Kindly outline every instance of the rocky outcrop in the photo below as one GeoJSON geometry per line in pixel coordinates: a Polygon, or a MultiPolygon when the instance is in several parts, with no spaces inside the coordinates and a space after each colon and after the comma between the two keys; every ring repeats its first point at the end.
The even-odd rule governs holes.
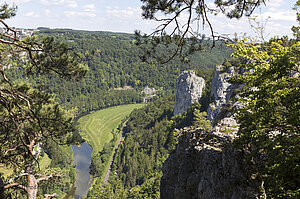
{"type": "Polygon", "coordinates": [[[198,102],[202,95],[202,90],[204,89],[205,83],[204,79],[200,77],[196,76],[195,72],[193,71],[183,71],[179,76],[176,81],[175,99],[174,114],[175,115],[181,114],[187,110],[194,102],[198,102]]]}
{"type": "MultiPolygon", "coordinates": [[[[234,95],[234,89],[239,87],[228,82],[228,79],[232,77],[236,72],[234,67],[217,66],[216,71],[213,78],[211,95],[212,101],[208,109],[208,118],[212,123],[215,129],[211,132],[206,132],[202,130],[186,127],[179,139],[175,150],[164,163],[163,168],[163,176],[161,180],[161,199],[239,199],[264,198],[263,190],[263,184],[250,173],[250,166],[244,163],[243,154],[232,147],[232,142],[236,136],[239,126],[235,118],[235,111],[243,106],[237,102],[233,103],[231,99],[234,95]]],[[[182,113],[195,101],[201,97],[203,87],[200,82],[194,75],[194,73],[185,71],[178,78],[176,82],[176,98],[174,114],[182,113]],[[199,85],[197,89],[193,88],[195,84],[199,85]]]]}
{"type": "Polygon", "coordinates": [[[213,126],[215,127],[216,133],[220,132],[222,133],[226,133],[234,138],[236,135],[239,126],[235,118],[235,114],[238,109],[243,105],[238,102],[233,103],[231,100],[234,97],[239,97],[234,95],[234,89],[238,88],[241,85],[233,84],[229,83],[228,80],[239,71],[235,71],[235,67],[226,67],[221,65],[217,65],[215,73],[212,82],[212,88],[210,98],[211,96],[212,102],[209,106],[207,112],[208,116],[207,119],[211,121],[213,126]]]}
{"type": "Polygon", "coordinates": [[[234,199],[241,199],[260,198],[259,190],[261,190],[261,183],[255,179],[251,179],[247,173],[247,165],[243,164],[242,154],[238,151],[232,148],[231,143],[231,138],[224,134],[204,132],[198,129],[199,130],[185,130],[179,141],[175,151],[169,157],[165,162],[163,168],[163,176],[161,180],[161,198],[164,199],[234,199]]]}
{"type": "Polygon", "coordinates": [[[212,86],[211,95],[212,102],[209,107],[207,113],[208,111],[208,119],[212,121],[214,121],[222,111],[222,107],[228,104],[232,96],[234,87],[230,82],[229,84],[228,79],[232,77],[235,74],[234,67],[226,68],[222,65],[218,65],[217,67],[216,65],[216,69],[212,82],[212,86]]]}

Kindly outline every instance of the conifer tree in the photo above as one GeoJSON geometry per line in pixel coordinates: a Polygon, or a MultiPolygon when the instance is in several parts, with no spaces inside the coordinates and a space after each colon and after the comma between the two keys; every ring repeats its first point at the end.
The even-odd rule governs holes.
{"type": "Polygon", "coordinates": [[[201,51],[215,46],[217,40],[230,39],[230,38],[221,34],[217,34],[214,30],[213,24],[210,21],[210,14],[216,15],[219,14],[223,14],[230,19],[235,18],[239,19],[244,16],[250,16],[258,6],[265,4],[266,0],[215,0],[213,6],[206,0],[141,0],[143,3],[142,9],[143,11],[142,16],[144,19],[158,21],[158,27],[150,34],[142,34],[138,30],[136,33],[137,41],[137,45],[141,46],[145,53],[141,58],[145,61],[150,61],[154,58],[160,63],[166,63],[168,62],[177,56],[179,56],[183,62],[188,61],[187,56],[196,51],[201,51]],[[206,36],[203,33],[203,29],[206,25],[210,31],[210,35],[206,36]],[[161,46],[165,47],[164,52],[160,50],[161,46]]]}
{"type": "MultiPolygon", "coordinates": [[[[0,147],[0,163],[9,167],[14,168],[15,177],[0,184],[0,191],[2,195],[8,191],[19,189],[29,199],[33,199],[37,198],[38,184],[42,182],[59,175],[60,174],[52,170],[48,170],[43,173],[39,173],[38,160],[41,145],[48,139],[51,139],[58,143],[65,144],[72,141],[72,133],[74,129],[72,122],[72,113],[64,110],[54,101],[53,96],[33,87],[27,82],[16,82],[7,76],[7,72],[12,68],[19,67],[24,71],[24,75],[30,80],[31,74],[38,75],[53,72],[58,74],[63,77],[70,79],[79,79],[84,76],[87,70],[87,65],[81,64],[83,60],[79,54],[69,49],[67,45],[57,41],[53,38],[49,37],[40,38],[35,36],[19,39],[16,31],[6,24],[5,20],[15,16],[17,8],[4,3],[0,7],[0,23],[5,27],[6,33],[0,33],[0,147]]],[[[55,195],[55,193],[49,195],[45,195],[46,198],[55,195]]]]}

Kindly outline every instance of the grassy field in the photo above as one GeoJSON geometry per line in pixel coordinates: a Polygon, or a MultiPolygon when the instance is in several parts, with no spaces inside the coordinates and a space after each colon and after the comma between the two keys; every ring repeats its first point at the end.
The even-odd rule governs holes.
{"type": "MultiPolygon", "coordinates": [[[[39,159],[39,166],[42,171],[46,170],[49,166],[51,162],[51,160],[45,152],[44,156],[39,159]]],[[[0,164],[0,173],[3,173],[4,177],[8,177],[9,175],[13,174],[13,169],[8,168],[3,165],[0,164]]]]}
{"type": "Polygon", "coordinates": [[[44,155],[45,156],[40,157],[39,162],[39,166],[42,171],[46,170],[50,165],[51,164],[51,160],[45,152],[44,155]]]}
{"type": "Polygon", "coordinates": [[[120,122],[136,108],[141,108],[145,104],[130,104],[128,105],[124,105],[112,107],[100,110],[89,114],[80,118],[78,122],[79,122],[79,127],[81,136],[90,144],[93,149],[93,154],[95,154],[101,150],[106,142],[109,142],[113,136],[110,132],[117,127],[120,122]]]}
{"type": "Polygon", "coordinates": [[[5,178],[13,173],[13,170],[8,168],[1,164],[0,165],[0,173],[2,173],[3,174],[5,178]]]}

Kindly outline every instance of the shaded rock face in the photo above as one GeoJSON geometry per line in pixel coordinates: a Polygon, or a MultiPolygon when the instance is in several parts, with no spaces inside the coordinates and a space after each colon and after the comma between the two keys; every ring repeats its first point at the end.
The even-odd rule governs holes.
{"type": "Polygon", "coordinates": [[[174,114],[174,115],[178,115],[180,112],[181,114],[186,111],[187,111],[188,107],[190,107],[194,102],[198,102],[200,99],[202,95],[202,91],[205,85],[205,82],[203,78],[196,76],[195,72],[193,71],[183,71],[179,76],[176,81],[175,99],[174,114]]]}
{"type": "Polygon", "coordinates": [[[249,178],[246,174],[247,169],[243,162],[242,155],[236,150],[231,147],[231,139],[225,135],[220,136],[220,134],[210,133],[199,130],[193,130],[191,131],[185,131],[183,135],[179,138],[179,142],[175,150],[164,163],[163,170],[163,176],[161,180],[161,198],[165,199],[241,199],[260,198],[259,188],[262,184],[249,178]]]}

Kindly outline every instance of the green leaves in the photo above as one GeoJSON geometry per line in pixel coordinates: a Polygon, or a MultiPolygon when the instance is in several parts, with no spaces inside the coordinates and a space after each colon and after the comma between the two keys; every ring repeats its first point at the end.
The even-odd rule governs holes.
{"type": "Polygon", "coordinates": [[[0,20],[8,19],[16,15],[16,13],[17,7],[15,5],[11,7],[8,7],[10,6],[6,3],[5,3],[1,5],[0,6],[0,20]]]}
{"type": "Polygon", "coordinates": [[[193,120],[193,124],[196,128],[199,127],[205,130],[205,131],[209,131],[212,130],[211,122],[205,118],[207,118],[207,113],[205,112],[200,112],[200,110],[196,108],[195,108],[193,114],[194,116],[193,120]]]}
{"type": "MultiPolygon", "coordinates": [[[[37,183],[41,181],[47,180],[55,174],[54,169],[49,176],[39,175],[36,168],[41,145],[49,140],[62,144],[67,144],[72,143],[74,127],[72,123],[73,114],[64,110],[54,101],[53,96],[35,88],[29,82],[32,74],[36,75],[54,72],[63,77],[76,80],[82,78],[87,71],[87,67],[80,54],[72,50],[65,43],[58,41],[50,37],[45,37],[41,38],[36,36],[25,38],[21,40],[17,37],[16,31],[9,27],[3,20],[10,18],[15,15],[16,7],[10,7],[5,3],[0,6],[0,22],[8,31],[1,34],[0,45],[0,146],[0,163],[14,168],[14,172],[13,184],[6,182],[8,188],[17,186],[22,188],[26,192],[33,187],[37,192],[38,187],[37,183]],[[17,82],[17,77],[6,74],[10,73],[15,74],[20,71],[22,77],[17,82]],[[43,176],[39,180],[37,176],[43,176]]],[[[36,194],[32,197],[37,198],[36,194]]]]}
{"type": "Polygon", "coordinates": [[[54,37],[44,36],[40,38],[36,37],[25,38],[24,42],[28,43],[29,48],[28,52],[28,56],[30,65],[26,68],[27,74],[32,74],[39,73],[43,74],[48,73],[53,71],[61,76],[70,79],[80,80],[88,71],[87,63],[86,65],[85,62],[84,56],[70,48],[67,44],[60,41],[54,39],[54,37]]]}
{"type": "Polygon", "coordinates": [[[244,84],[246,89],[241,95],[240,101],[244,102],[246,107],[238,111],[238,119],[240,123],[239,137],[235,141],[235,145],[240,148],[250,152],[249,157],[252,161],[253,165],[253,172],[258,172],[260,176],[265,182],[267,193],[270,197],[292,197],[299,196],[299,191],[297,191],[300,177],[299,161],[300,147],[300,128],[299,124],[300,116],[300,94],[299,90],[300,86],[299,71],[299,41],[290,46],[286,45],[282,40],[272,41],[265,44],[244,43],[242,42],[232,46],[237,50],[231,55],[245,62],[239,66],[249,71],[241,75],[237,75],[230,80],[235,83],[244,84]]]}

